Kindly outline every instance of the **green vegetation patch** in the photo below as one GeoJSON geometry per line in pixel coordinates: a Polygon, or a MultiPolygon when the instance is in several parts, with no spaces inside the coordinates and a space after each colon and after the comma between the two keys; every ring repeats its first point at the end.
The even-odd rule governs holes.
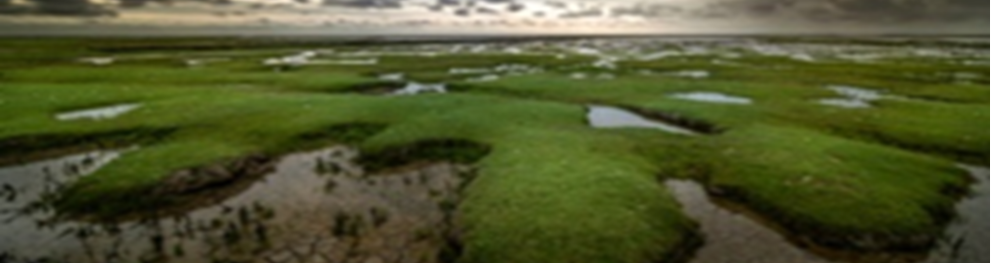
{"type": "MultiPolygon", "coordinates": [[[[732,65],[712,65],[709,58],[624,62],[618,71],[590,67],[593,57],[575,56],[559,59],[551,55],[507,55],[381,56],[378,65],[354,67],[317,65],[280,71],[260,64],[263,58],[292,54],[303,48],[269,44],[249,45],[252,50],[220,51],[232,42],[180,40],[191,49],[128,42],[121,46],[79,48],[43,41],[35,48],[25,41],[0,43],[0,84],[0,156],[84,145],[138,145],[119,159],[70,186],[55,203],[60,212],[113,217],[168,205],[173,197],[147,194],[175,172],[256,156],[274,158],[292,152],[339,143],[352,144],[366,153],[364,161],[376,169],[422,161],[470,162],[477,165],[478,177],[465,188],[457,219],[463,240],[460,263],[578,262],[627,263],[678,261],[699,242],[695,228],[658,178],[688,178],[705,182],[719,195],[742,204],[814,243],[836,248],[871,250],[909,250],[927,247],[951,217],[950,208],[969,183],[952,161],[988,164],[988,89],[925,73],[965,71],[987,79],[987,67],[951,65],[944,61],[883,61],[872,64],[830,61],[810,64],[749,54],[732,65]],[[704,136],[690,137],[643,129],[593,129],[586,121],[587,104],[615,105],[663,119],[680,119],[682,123],[707,132],[704,136]],[[409,96],[376,96],[363,93],[389,84],[372,78],[383,73],[405,73],[412,81],[449,82],[452,93],[409,96]],[[851,85],[877,89],[892,97],[872,102],[873,109],[844,109],[818,104],[818,100],[837,96],[826,85],[851,85]],[[494,82],[472,83],[462,80],[477,76],[450,74],[450,68],[485,68],[519,63],[542,68],[544,72],[503,77],[494,82]],[[58,121],[56,114],[124,103],[141,105],[134,111],[106,120],[58,121]],[[713,92],[752,99],[752,106],[680,100],[672,95],[689,92],[713,92]],[[80,56],[108,55],[112,50],[128,51],[118,64],[100,68],[77,63],[80,56]],[[228,56],[232,60],[190,69],[177,62],[186,57],[228,56]],[[664,74],[680,70],[704,70],[712,73],[711,78],[689,79],[664,74]],[[612,73],[616,79],[573,79],[571,73],[612,73]]],[[[361,46],[345,46],[340,51],[356,50],[361,46]]]]}
{"type": "Polygon", "coordinates": [[[720,139],[720,155],[711,175],[710,184],[720,195],[745,204],[808,239],[819,244],[837,248],[875,250],[915,251],[926,248],[941,236],[943,226],[952,218],[954,201],[966,191],[969,182],[965,172],[942,160],[886,147],[833,137],[802,129],[781,127],[760,126],[749,129],[730,132],[720,139]]]}

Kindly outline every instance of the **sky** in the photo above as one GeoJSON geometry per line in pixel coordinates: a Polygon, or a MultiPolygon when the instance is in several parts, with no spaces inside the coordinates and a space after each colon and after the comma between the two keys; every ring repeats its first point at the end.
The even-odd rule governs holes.
{"type": "Polygon", "coordinates": [[[277,35],[450,35],[519,34],[979,34],[988,35],[989,9],[986,0],[0,0],[0,35],[61,35],[219,35],[277,35]]]}

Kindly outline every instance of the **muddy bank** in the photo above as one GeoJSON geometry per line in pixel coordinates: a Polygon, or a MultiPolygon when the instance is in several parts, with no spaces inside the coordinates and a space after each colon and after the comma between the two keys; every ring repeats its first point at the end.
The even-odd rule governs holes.
{"type": "Polygon", "coordinates": [[[0,225],[0,258],[13,263],[42,261],[92,263],[121,262],[438,262],[457,257],[457,231],[453,224],[460,190],[470,172],[468,167],[446,163],[435,163],[387,173],[367,173],[356,161],[359,153],[346,147],[335,148],[287,156],[279,160],[273,171],[234,196],[207,207],[168,217],[150,217],[124,223],[50,222],[53,211],[35,211],[22,209],[24,204],[43,200],[46,195],[38,193],[45,189],[58,189],[73,179],[19,181],[47,171],[56,173],[62,170],[52,168],[77,159],[68,158],[0,170],[0,181],[18,190],[16,202],[0,202],[5,224],[0,225]]]}
{"type": "Polygon", "coordinates": [[[46,134],[14,137],[0,140],[0,166],[4,166],[21,163],[25,163],[97,149],[123,148],[132,145],[141,145],[160,140],[174,133],[175,129],[147,128],[139,128],[114,131],[98,132],[87,134],[46,134]]]}
{"type": "Polygon", "coordinates": [[[403,145],[374,150],[360,157],[358,161],[364,166],[372,171],[380,171],[393,169],[399,167],[416,166],[436,162],[449,161],[457,163],[475,163],[491,153],[492,149],[490,146],[465,140],[443,139],[436,140],[425,140],[407,145],[403,145]]]}
{"type": "Polygon", "coordinates": [[[259,175],[268,173],[274,170],[274,162],[273,158],[262,155],[254,155],[247,157],[232,161],[196,168],[183,170],[172,174],[164,179],[164,180],[151,190],[149,194],[163,196],[193,194],[199,192],[226,185],[253,175],[259,175]]]}

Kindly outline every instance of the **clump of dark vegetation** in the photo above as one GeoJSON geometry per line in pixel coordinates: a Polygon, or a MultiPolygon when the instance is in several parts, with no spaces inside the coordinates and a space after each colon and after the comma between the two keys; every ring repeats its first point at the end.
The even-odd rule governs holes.
{"type": "Polygon", "coordinates": [[[449,162],[469,164],[474,163],[488,155],[491,151],[491,147],[473,142],[464,140],[423,140],[413,144],[382,149],[374,152],[365,153],[359,160],[362,165],[368,169],[375,171],[417,163],[444,162],[449,162]]]}
{"type": "Polygon", "coordinates": [[[301,134],[295,137],[293,142],[289,143],[294,150],[300,150],[314,147],[314,145],[318,146],[325,143],[357,144],[379,133],[387,128],[388,125],[371,123],[351,123],[347,124],[338,124],[325,128],[301,134]]]}
{"type": "Polygon", "coordinates": [[[64,154],[70,152],[76,152],[84,150],[99,149],[124,148],[136,145],[155,143],[164,139],[173,133],[178,129],[146,128],[129,129],[80,134],[52,134],[30,135],[8,138],[0,140],[0,165],[26,162],[64,154]]]}

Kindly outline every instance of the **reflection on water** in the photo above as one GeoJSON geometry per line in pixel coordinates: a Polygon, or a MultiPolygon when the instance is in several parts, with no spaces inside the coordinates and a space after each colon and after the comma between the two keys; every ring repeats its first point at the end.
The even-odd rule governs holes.
{"type": "Polygon", "coordinates": [[[681,93],[672,95],[673,98],[684,100],[692,101],[714,103],[723,104],[749,105],[753,103],[753,100],[749,98],[734,96],[721,93],[713,92],[692,92],[690,93],[681,93]]]}
{"type": "Polygon", "coordinates": [[[957,209],[961,217],[951,225],[939,246],[930,256],[929,263],[964,263],[989,262],[988,244],[989,240],[989,172],[987,168],[967,167],[968,171],[974,176],[978,183],[973,189],[974,193],[970,198],[958,204],[957,209]]]}
{"type": "Polygon", "coordinates": [[[445,84],[426,84],[414,82],[409,82],[406,86],[401,89],[392,92],[392,95],[404,96],[405,95],[414,95],[430,93],[447,93],[447,88],[445,84]]]}
{"type": "Polygon", "coordinates": [[[837,98],[823,99],[819,101],[820,104],[830,106],[852,109],[861,109],[873,107],[873,102],[883,99],[884,97],[881,92],[874,90],[848,86],[838,85],[833,85],[825,87],[843,97],[841,98],[837,98]]]}
{"type": "Polygon", "coordinates": [[[406,77],[404,73],[390,73],[386,74],[378,75],[378,79],[384,81],[403,81],[406,77]]]}
{"type": "Polygon", "coordinates": [[[869,102],[853,99],[823,99],[818,101],[822,105],[831,106],[850,109],[861,109],[870,108],[873,106],[869,102]]]}
{"type": "Polygon", "coordinates": [[[54,211],[44,205],[44,200],[51,197],[64,187],[64,183],[93,172],[120,156],[121,151],[100,151],[15,167],[0,169],[0,221],[0,262],[17,262],[11,257],[37,258],[46,257],[52,251],[68,246],[58,237],[72,235],[81,227],[74,224],[53,225],[49,221],[54,215],[54,211]]]}
{"type": "Polygon", "coordinates": [[[744,216],[722,208],[712,203],[703,187],[693,182],[675,180],[667,182],[668,187],[682,205],[686,214],[701,224],[701,232],[705,235],[706,243],[697,253],[692,263],[824,263],[831,262],[819,258],[793,245],[783,236],[744,216]]]}
{"type": "Polygon", "coordinates": [[[56,119],[62,121],[69,121],[85,119],[96,120],[112,119],[139,108],[141,106],[137,104],[124,104],[107,107],[62,113],[55,116],[56,119]]]}
{"type": "Polygon", "coordinates": [[[590,105],[587,117],[590,125],[596,128],[645,128],[656,129],[676,134],[689,135],[697,135],[697,133],[689,129],[670,124],[648,119],[637,114],[620,108],[606,106],[590,105]]]}
{"type": "Polygon", "coordinates": [[[712,74],[708,71],[700,70],[688,70],[686,71],[671,72],[668,75],[677,77],[693,79],[703,79],[710,78],[712,74]]]}
{"type": "MultiPolygon", "coordinates": [[[[141,262],[438,262],[451,236],[451,222],[463,176],[468,171],[465,167],[448,164],[437,164],[388,174],[368,175],[352,161],[358,154],[349,148],[337,148],[285,157],[274,172],[244,192],[215,206],[194,211],[182,216],[145,220],[120,224],[95,224],[75,222],[45,223],[52,214],[21,210],[24,206],[40,198],[39,191],[54,190],[52,184],[64,184],[65,164],[104,163],[71,158],[0,170],[0,183],[11,186],[1,192],[4,221],[0,228],[0,262],[33,262],[41,260],[78,263],[141,262]],[[40,179],[47,173],[54,174],[51,179],[40,179]]],[[[81,169],[76,174],[92,171],[81,169]]]]}

